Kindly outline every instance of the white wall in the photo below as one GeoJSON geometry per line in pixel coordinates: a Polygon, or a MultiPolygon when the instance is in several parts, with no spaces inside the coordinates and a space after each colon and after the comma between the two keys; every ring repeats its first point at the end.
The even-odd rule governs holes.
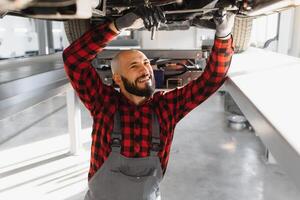
{"type": "Polygon", "coordinates": [[[66,47],[70,44],[69,43],[66,36],[64,29],[64,27],[63,22],[52,22],[52,27],[54,28],[52,29],[54,44],[54,48],[57,49],[61,49],[61,47],[65,48],[66,47]]]}
{"type": "Polygon", "coordinates": [[[290,50],[292,45],[293,32],[294,18],[294,8],[291,9],[287,10],[286,10],[282,12],[281,13],[280,27],[279,34],[279,38],[277,52],[285,54],[290,54],[290,50]]]}
{"type": "MultiPolygon", "coordinates": [[[[0,58],[6,58],[20,56],[24,56],[26,51],[38,51],[38,37],[35,23],[35,19],[11,16],[6,16],[2,19],[0,19],[0,58]]],[[[55,49],[60,49],[69,45],[69,43],[67,40],[64,29],[63,22],[58,22],[54,21],[52,22],[53,30],[52,29],[54,44],[55,49]]]]}
{"type": "MultiPolygon", "coordinates": [[[[276,13],[271,15],[258,17],[253,20],[253,24],[250,42],[251,46],[253,46],[261,48],[263,47],[266,41],[275,37],[277,34],[278,14],[276,13]]],[[[277,41],[271,43],[268,49],[274,51],[278,50],[277,49],[277,41]]]]}
{"type": "Polygon", "coordinates": [[[298,57],[300,57],[300,7],[299,7],[295,9],[294,16],[293,33],[292,38],[292,42],[290,50],[290,55],[298,57]]]}
{"type": "MultiPolygon", "coordinates": [[[[300,57],[300,7],[296,8],[292,8],[282,11],[281,14],[279,26],[279,36],[278,41],[274,41],[267,49],[273,51],[289,55],[300,57]]],[[[265,42],[270,39],[276,36],[278,23],[278,14],[276,13],[271,15],[259,17],[255,19],[254,18],[251,39],[251,45],[257,47],[262,48],[265,42]]]]}
{"type": "Polygon", "coordinates": [[[31,19],[19,17],[7,16],[0,20],[0,39],[1,43],[0,48],[0,57],[9,57],[20,56],[24,55],[25,51],[38,50],[37,35],[35,30],[34,21],[31,19]]]}
{"type": "Polygon", "coordinates": [[[157,31],[156,34],[155,40],[151,40],[151,32],[147,31],[142,31],[138,34],[141,39],[141,48],[148,49],[192,49],[199,48],[200,45],[201,47],[201,38],[204,39],[213,39],[214,37],[214,32],[216,31],[210,30],[200,29],[192,27],[188,30],[168,31],[157,31]]]}

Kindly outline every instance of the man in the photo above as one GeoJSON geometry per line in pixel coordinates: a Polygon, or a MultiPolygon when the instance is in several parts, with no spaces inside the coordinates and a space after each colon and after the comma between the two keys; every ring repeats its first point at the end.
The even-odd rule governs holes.
{"type": "Polygon", "coordinates": [[[216,26],[216,37],[208,63],[202,75],[197,79],[192,81],[185,86],[168,92],[154,92],[155,86],[153,71],[148,58],[141,52],[137,50],[129,50],[121,52],[113,58],[111,65],[113,74],[113,79],[120,88],[120,93],[111,86],[104,85],[91,64],[92,59],[112,40],[123,30],[128,28],[135,29],[145,26],[149,30],[165,20],[163,13],[158,7],[141,7],[123,16],[112,22],[108,22],[92,28],[62,52],[67,74],[78,95],[93,117],[93,123],[91,157],[89,175],[89,189],[84,200],[153,200],[160,199],[159,185],[166,170],[175,126],[185,115],[205,100],[223,84],[233,53],[231,32],[234,22],[234,15],[225,15],[215,18],[216,26]]]}

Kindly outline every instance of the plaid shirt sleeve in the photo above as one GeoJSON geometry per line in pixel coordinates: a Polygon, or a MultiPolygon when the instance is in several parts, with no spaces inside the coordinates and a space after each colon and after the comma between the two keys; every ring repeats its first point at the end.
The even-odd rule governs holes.
{"type": "Polygon", "coordinates": [[[164,94],[164,98],[167,102],[167,106],[168,105],[176,123],[182,119],[189,112],[204,101],[218,89],[224,82],[226,78],[226,75],[230,65],[232,56],[233,55],[232,38],[225,40],[215,39],[213,48],[206,67],[204,71],[200,77],[192,81],[186,85],[180,88],[175,89],[164,94]]]}
{"type": "Polygon", "coordinates": [[[109,23],[106,23],[93,27],[86,32],[63,51],[64,68],[71,83],[77,94],[88,110],[89,109],[92,115],[96,114],[103,102],[105,98],[109,97],[111,92],[112,92],[112,88],[103,84],[101,79],[98,75],[95,68],[92,66],[91,61],[96,57],[97,53],[101,52],[108,42],[114,39],[116,33],[112,31],[109,27],[109,23]]]}

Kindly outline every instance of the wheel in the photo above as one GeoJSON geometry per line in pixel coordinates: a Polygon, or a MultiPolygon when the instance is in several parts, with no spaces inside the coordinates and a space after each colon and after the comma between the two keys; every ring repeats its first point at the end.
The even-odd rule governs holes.
{"type": "Polygon", "coordinates": [[[91,24],[89,19],[76,19],[74,20],[69,20],[64,22],[64,26],[67,38],[70,43],[71,43],[77,39],[90,28],[91,24]]]}
{"type": "Polygon", "coordinates": [[[251,35],[252,28],[253,18],[250,17],[236,16],[233,31],[233,39],[235,50],[236,53],[240,53],[246,50],[249,46],[250,39],[251,35]]]}

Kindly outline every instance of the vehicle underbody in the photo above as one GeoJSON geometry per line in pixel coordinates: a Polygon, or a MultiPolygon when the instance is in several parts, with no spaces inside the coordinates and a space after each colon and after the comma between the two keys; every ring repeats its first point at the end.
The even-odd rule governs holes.
{"type": "Polygon", "coordinates": [[[213,21],[213,15],[221,10],[233,12],[237,14],[235,27],[233,33],[241,36],[235,37],[234,36],[237,52],[242,51],[248,46],[253,18],[261,15],[265,15],[285,9],[289,7],[300,5],[300,0],[0,0],[0,16],[11,15],[34,18],[43,19],[65,21],[65,28],[69,41],[72,42],[81,35],[92,25],[107,18],[114,19],[123,15],[131,11],[140,5],[151,5],[160,6],[166,16],[167,22],[159,25],[158,30],[184,30],[188,29],[192,26],[206,28],[215,29],[215,25],[213,21]],[[241,42],[238,42],[236,38],[240,38],[241,42]]]}
{"type": "Polygon", "coordinates": [[[165,12],[168,21],[178,21],[191,20],[196,18],[201,19],[206,19],[211,17],[213,13],[220,9],[229,10],[244,15],[252,15],[267,14],[265,7],[272,11],[291,6],[299,5],[299,0],[32,0],[14,1],[2,0],[0,3],[0,12],[8,14],[26,16],[35,18],[58,19],[62,19],[98,18],[106,16],[109,17],[118,17],[140,5],[153,5],[160,6],[165,12]],[[1,3],[2,1],[12,3],[8,4],[1,3]],[[263,13],[256,12],[259,10],[264,10],[263,13]]]}

